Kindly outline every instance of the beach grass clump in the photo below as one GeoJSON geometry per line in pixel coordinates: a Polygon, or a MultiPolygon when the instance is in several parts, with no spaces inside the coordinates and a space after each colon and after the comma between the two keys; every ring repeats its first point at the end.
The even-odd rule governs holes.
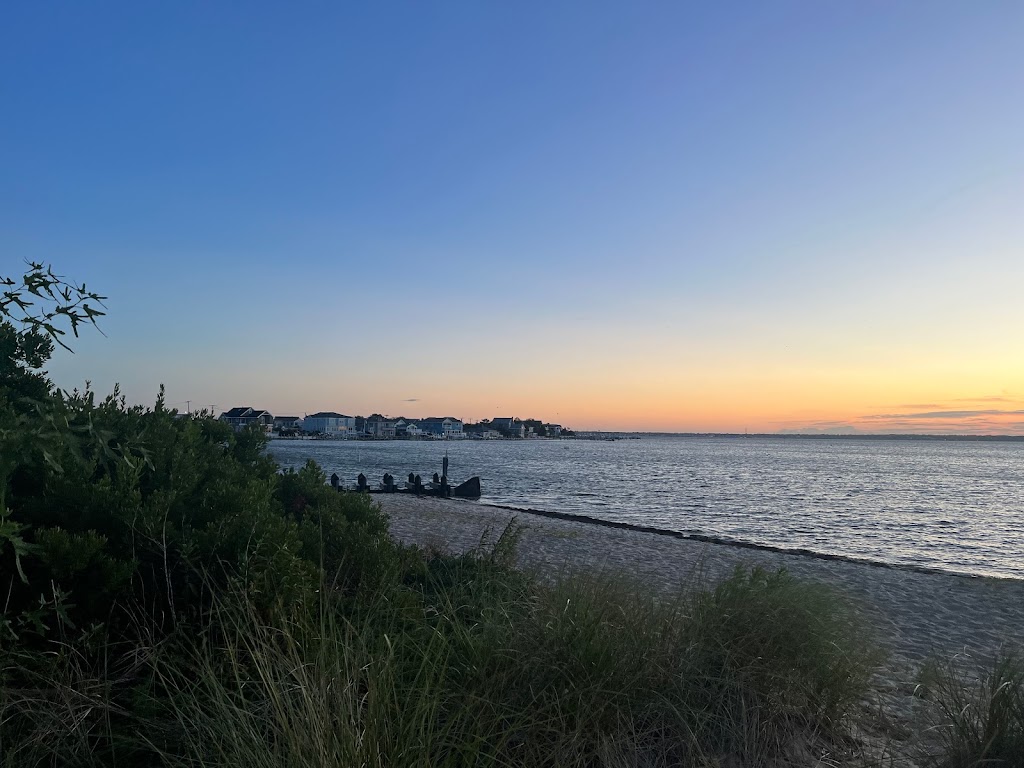
{"type": "Polygon", "coordinates": [[[375,590],[357,610],[341,612],[327,598],[314,608],[291,606],[269,617],[243,593],[226,594],[214,613],[216,629],[182,641],[174,653],[164,653],[154,664],[155,689],[163,692],[162,726],[148,728],[146,740],[166,764],[180,766],[382,765],[435,766],[490,765],[555,766],[716,764],[724,760],[746,765],[781,763],[812,746],[827,751],[843,733],[843,719],[862,692],[869,673],[868,656],[844,640],[846,616],[814,598],[819,587],[800,584],[785,574],[740,570],[716,589],[695,585],[668,602],[617,578],[581,575],[546,586],[494,560],[494,550],[453,557],[405,550],[399,588],[375,590]]]}
{"type": "Polygon", "coordinates": [[[929,733],[935,746],[929,750],[927,761],[938,768],[1024,768],[1024,654],[1008,649],[986,664],[970,668],[960,659],[944,662],[932,662],[923,672],[920,693],[930,704],[931,723],[929,733]]]}
{"type": "Polygon", "coordinates": [[[749,748],[740,740],[741,752],[759,752],[774,746],[783,749],[794,734],[832,736],[865,691],[880,657],[863,622],[847,601],[828,587],[795,579],[785,571],[739,570],[715,588],[696,592],[692,598],[693,616],[687,627],[691,666],[710,703],[700,711],[711,712],[702,726],[712,733],[720,728],[727,744],[741,735],[751,743],[749,748]]]}
{"type": "Polygon", "coordinates": [[[718,586],[693,584],[671,599],[656,599],[644,587],[611,577],[584,573],[548,584],[507,566],[507,546],[456,556],[394,546],[387,579],[378,574],[353,592],[325,570],[314,600],[267,602],[264,583],[211,580],[211,606],[201,619],[158,634],[139,613],[134,645],[108,637],[97,646],[54,642],[42,662],[35,652],[7,653],[0,692],[0,765],[334,766],[339,765],[461,766],[466,765],[538,766],[776,764],[837,750],[849,711],[863,692],[872,661],[847,631],[850,618],[830,596],[781,572],[738,571],[718,586]]]}

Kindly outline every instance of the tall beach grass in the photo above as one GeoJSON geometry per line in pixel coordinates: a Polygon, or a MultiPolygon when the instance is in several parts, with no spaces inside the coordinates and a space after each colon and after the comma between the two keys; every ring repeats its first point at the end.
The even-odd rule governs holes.
{"type": "Polygon", "coordinates": [[[401,589],[378,592],[346,616],[325,602],[302,612],[277,613],[269,620],[241,593],[218,602],[215,619],[218,631],[205,634],[156,660],[156,684],[170,702],[161,742],[149,741],[168,766],[455,766],[472,765],[537,766],[717,765],[730,760],[736,765],[800,764],[809,752],[842,752],[846,719],[866,688],[874,659],[850,634],[851,615],[822,587],[800,583],[783,573],[739,571],[716,588],[696,583],[669,600],[655,600],[641,589],[615,578],[579,577],[545,587],[506,566],[493,552],[484,555],[424,557],[405,570],[401,589]]]}
{"type": "Polygon", "coordinates": [[[927,701],[930,717],[925,762],[937,768],[1024,768],[1024,656],[1018,651],[1007,649],[987,663],[971,663],[970,659],[935,660],[923,670],[919,693],[927,701]]]}

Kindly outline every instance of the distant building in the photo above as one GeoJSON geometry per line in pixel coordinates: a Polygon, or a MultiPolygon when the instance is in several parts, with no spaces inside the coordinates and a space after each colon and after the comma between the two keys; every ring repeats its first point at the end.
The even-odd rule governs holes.
{"type": "Polygon", "coordinates": [[[496,430],[491,428],[488,423],[481,424],[465,425],[463,430],[466,437],[477,439],[497,439],[502,437],[502,434],[496,430]]]}
{"type": "Polygon", "coordinates": [[[452,417],[430,417],[419,421],[418,425],[421,430],[432,437],[440,439],[460,439],[464,437],[463,426],[463,422],[459,419],[452,417]]]}
{"type": "Polygon", "coordinates": [[[269,411],[245,406],[233,408],[221,414],[218,419],[230,425],[236,432],[241,431],[253,425],[257,425],[269,432],[273,426],[274,418],[269,411]]]}
{"type": "Polygon", "coordinates": [[[412,437],[419,437],[423,435],[423,430],[418,426],[418,422],[411,420],[407,420],[403,418],[399,418],[395,423],[395,437],[399,438],[412,437]]]}
{"type": "Polygon", "coordinates": [[[375,414],[365,419],[364,434],[375,438],[392,439],[396,437],[396,430],[397,420],[388,419],[380,414],[375,414]]]}
{"type": "Polygon", "coordinates": [[[534,419],[521,420],[525,428],[525,437],[532,437],[545,436],[546,432],[541,421],[534,419]]]}
{"type": "Polygon", "coordinates": [[[492,428],[509,437],[522,438],[526,436],[526,428],[522,421],[515,417],[505,417],[492,419],[491,424],[492,428]]]}
{"type": "Polygon", "coordinates": [[[551,437],[555,437],[560,436],[563,428],[561,425],[555,424],[546,424],[545,427],[547,436],[551,437]]]}
{"type": "Polygon", "coordinates": [[[273,420],[273,427],[275,431],[295,431],[302,428],[302,421],[301,417],[293,416],[276,416],[273,420]]]}
{"type": "Polygon", "coordinates": [[[355,417],[348,416],[334,412],[320,412],[306,416],[302,421],[302,427],[305,432],[313,434],[321,434],[338,438],[347,438],[355,435],[355,417]]]}

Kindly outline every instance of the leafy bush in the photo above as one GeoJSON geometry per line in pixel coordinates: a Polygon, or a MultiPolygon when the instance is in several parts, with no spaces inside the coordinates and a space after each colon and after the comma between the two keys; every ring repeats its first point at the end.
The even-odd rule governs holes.
{"type": "Polygon", "coordinates": [[[89,392],[71,401],[98,431],[129,437],[145,444],[148,462],[111,464],[102,453],[61,446],[54,452],[60,471],[40,462],[17,465],[8,492],[9,522],[17,525],[24,545],[19,560],[24,579],[16,577],[12,549],[3,553],[11,611],[18,612],[37,604],[40,592],[55,584],[74,599],[67,615],[74,624],[119,623],[110,608],[130,603],[173,618],[188,615],[203,606],[210,576],[223,580],[238,579],[268,602],[301,600],[319,588],[321,566],[338,572],[346,563],[345,585],[356,582],[360,568],[376,561],[387,546],[385,521],[363,497],[337,494],[317,484],[319,478],[308,468],[299,473],[278,475],[275,466],[261,454],[262,440],[252,433],[238,436],[214,420],[181,418],[158,402],[154,409],[129,408],[111,398],[93,408],[89,392]]]}
{"type": "Polygon", "coordinates": [[[99,400],[91,390],[64,392],[53,387],[42,370],[56,342],[65,346],[61,319],[74,331],[103,314],[94,305],[103,298],[58,276],[44,266],[33,263],[21,281],[0,277],[5,290],[0,297],[0,560],[7,641],[18,635],[24,643],[54,637],[57,622],[69,629],[106,625],[113,639],[132,628],[141,609],[166,629],[198,616],[209,603],[209,590],[236,580],[265,604],[305,600],[319,590],[321,568],[330,571],[337,588],[351,592],[364,578],[379,578],[394,551],[383,515],[364,498],[331,492],[315,465],[282,475],[265,453],[265,437],[257,431],[236,432],[211,417],[183,416],[165,407],[162,390],[153,409],[128,406],[118,393],[99,400]],[[49,622],[39,612],[59,596],[49,622]]]}

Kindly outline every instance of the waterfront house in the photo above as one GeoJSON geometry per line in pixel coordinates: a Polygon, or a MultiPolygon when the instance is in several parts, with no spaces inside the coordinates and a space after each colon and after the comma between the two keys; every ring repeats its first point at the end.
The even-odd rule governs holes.
{"type": "Polygon", "coordinates": [[[302,421],[301,417],[293,416],[275,416],[273,419],[273,431],[282,432],[296,431],[302,428],[302,421]]]}
{"type": "Polygon", "coordinates": [[[464,437],[463,426],[463,422],[459,419],[452,417],[430,417],[425,419],[419,420],[418,425],[423,433],[438,439],[460,439],[464,437]]]}
{"type": "Polygon", "coordinates": [[[273,426],[274,418],[269,411],[243,406],[232,408],[220,415],[219,420],[231,425],[236,432],[241,431],[253,425],[257,425],[269,433],[273,426]]]}
{"type": "Polygon", "coordinates": [[[420,427],[419,422],[411,421],[407,421],[403,419],[399,419],[394,426],[394,433],[395,437],[423,437],[423,431],[420,427]]]}
{"type": "Polygon", "coordinates": [[[546,432],[548,437],[556,437],[560,436],[563,426],[556,424],[546,424],[545,426],[546,432]]]}
{"type": "Polygon", "coordinates": [[[423,435],[423,430],[419,427],[417,422],[400,418],[395,423],[395,436],[399,438],[412,437],[419,437],[423,435]]]}
{"type": "Polygon", "coordinates": [[[355,435],[355,417],[348,416],[335,412],[319,412],[305,417],[302,422],[303,430],[308,433],[325,435],[331,437],[344,439],[355,435]]]}
{"type": "Polygon", "coordinates": [[[492,418],[491,427],[507,437],[523,438],[526,434],[526,428],[522,421],[515,417],[492,418]]]}
{"type": "Polygon", "coordinates": [[[374,414],[365,419],[364,433],[369,436],[377,438],[392,439],[396,436],[396,428],[397,420],[389,419],[379,414],[374,414]]]}

